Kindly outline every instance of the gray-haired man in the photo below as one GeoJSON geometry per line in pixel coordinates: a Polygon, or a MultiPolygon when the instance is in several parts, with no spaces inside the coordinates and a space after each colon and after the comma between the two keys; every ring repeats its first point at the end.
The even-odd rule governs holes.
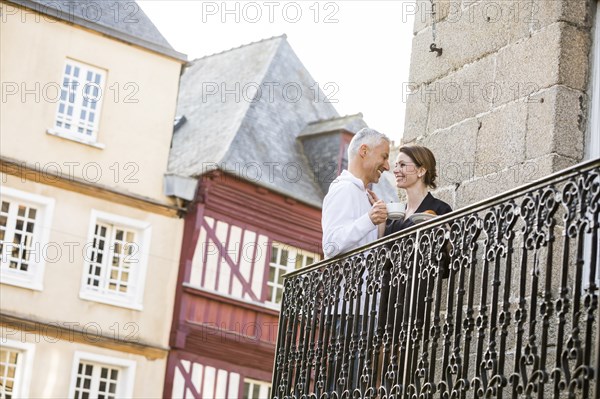
{"type": "Polygon", "coordinates": [[[383,134],[368,128],[363,128],[353,138],[348,149],[348,170],[344,170],[331,184],[323,203],[322,218],[323,240],[323,249],[325,256],[329,258],[356,248],[376,240],[380,235],[387,218],[387,210],[384,202],[378,199],[372,191],[367,188],[369,184],[378,182],[382,173],[390,168],[389,162],[390,140],[383,134]]]}

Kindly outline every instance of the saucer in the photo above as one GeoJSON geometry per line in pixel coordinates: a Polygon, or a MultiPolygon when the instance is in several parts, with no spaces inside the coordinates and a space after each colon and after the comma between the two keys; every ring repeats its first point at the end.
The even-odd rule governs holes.
{"type": "Polygon", "coordinates": [[[400,220],[404,219],[405,215],[405,212],[397,211],[391,211],[393,212],[388,212],[388,219],[395,220],[400,220]]]}
{"type": "Polygon", "coordinates": [[[411,215],[409,219],[413,221],[415,223],[419,223],[430,220],[431,219],[436,217],[438,215],[433,215],[429,213],[416,213],[412,215],[411,215]]]}

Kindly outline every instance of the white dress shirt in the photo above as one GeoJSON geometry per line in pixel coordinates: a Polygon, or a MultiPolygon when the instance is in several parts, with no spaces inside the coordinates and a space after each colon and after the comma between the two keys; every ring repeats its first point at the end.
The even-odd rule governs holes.
{"type": "Polygon", "coordinates": [[[372,207],[367,196],[367,192],[362,181],[345,169],[331,184],[328,192],[324,199],[322,213],[323,245],[323,250],[326,258],[330,258],[374,241],[378,239],[378,228],[371,220],[368,213],[372,207]]]}

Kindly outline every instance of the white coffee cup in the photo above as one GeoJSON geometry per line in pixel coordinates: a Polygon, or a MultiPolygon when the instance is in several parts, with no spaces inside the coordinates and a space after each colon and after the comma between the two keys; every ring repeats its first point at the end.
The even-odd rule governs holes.
{"type": "Polygon", "coordinates": [[[400,220],[404,219],[406,206],[404,203],[387,203],[386,206],[388,214],[388,219],[395,220],[400,220]]]}
{"type": "Polygon", "coordinates": [[[406,204],[397,202],[386,203],[387,212],[390,213],[394,214],[400,213],[404,213],[406,209],[406,204]]]}

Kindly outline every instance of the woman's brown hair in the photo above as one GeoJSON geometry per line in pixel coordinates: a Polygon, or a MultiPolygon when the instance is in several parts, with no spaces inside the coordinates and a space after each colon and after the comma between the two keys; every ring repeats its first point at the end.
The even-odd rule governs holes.
{"type": "Polygon", "coordinates": [[[435,158],[432,152],[426,147],[418,145],[407,145],[399,148],[399,151],[410,157],[417,167],[422,167],[426,169],[426,173],[423,180],[425,184],[433,189],[434,189],[438,186],[435,181],[437,177],[436,164],[435,158]]]}

